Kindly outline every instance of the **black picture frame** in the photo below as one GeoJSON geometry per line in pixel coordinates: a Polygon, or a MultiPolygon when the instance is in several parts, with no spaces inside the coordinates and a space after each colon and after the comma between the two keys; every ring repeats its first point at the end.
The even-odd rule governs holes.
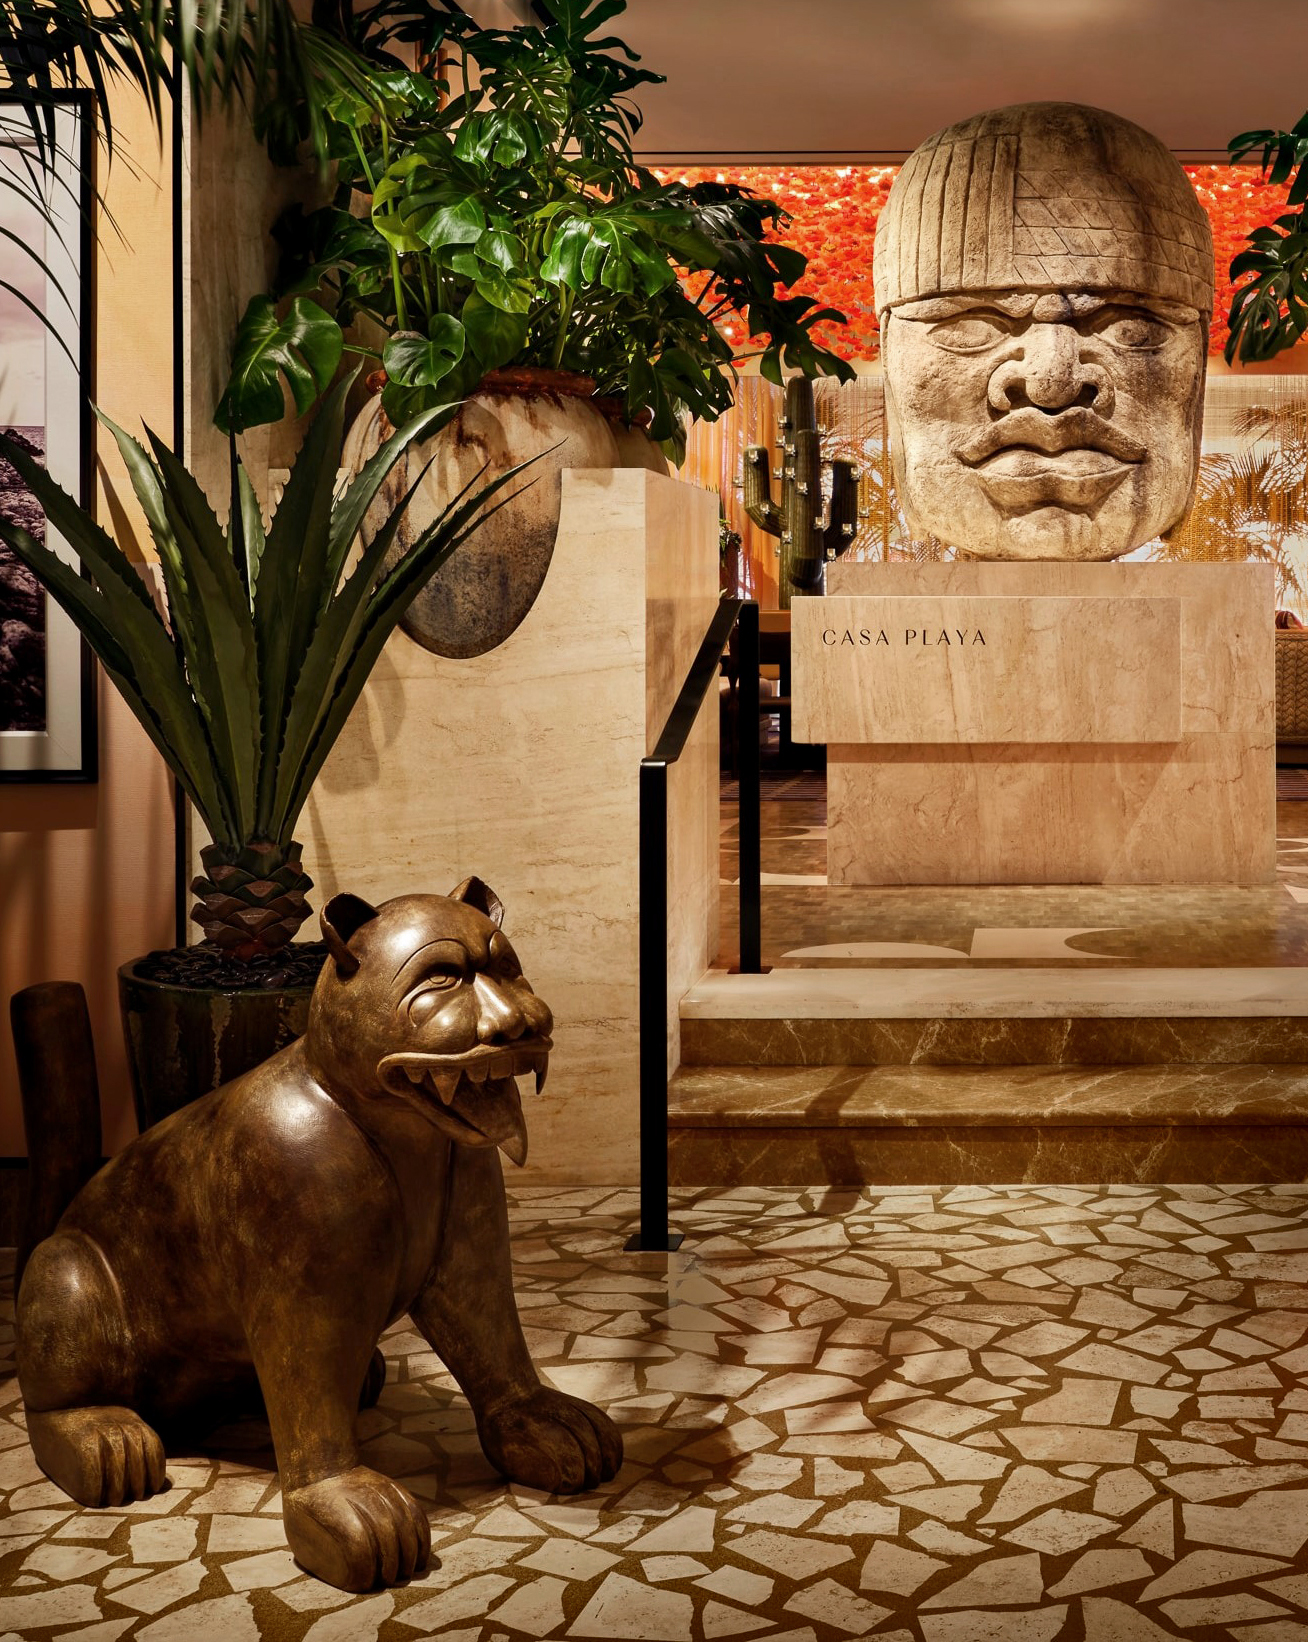
{"type": "MultiPolygon", "coordinates": [[[[38,163],[27,105],[0,96],[0,169],[15,186],[0,186],[0,223],[14,238],[0,237],[7,273],[19,287],[31,283],[30,309],[9,291],[0,291],[0,427],[14,427],[14,400],[4,403],[5,310],[25,327],[29,354],[36,342],[34,308],[45,322],[41,331],[44,359],[42,444],[50,473],[84,506],[93,498],[95,482],[95,175],[96,147],[93,102],[88,92],[68,92],[50,97],[57,140],[47,168],[38,163]],[[46,221],[30,198],[34,177],[44,182],[46,221]],[[41,237],[34,247],[49,272],[21,249],[36,233],[41,237]]],[[[73,623],[44,589],[40,589],[39,667],[43,669],[39,724],[6,723],[6,701],[0,696],[0,784],[91,783],[98,781],[97,670],[93,655],[73,623]]],[[[75,565],[77,557],[52,529],[46,541],[75,565]]],[[[38,647],[35,638],[23,648],[29,654],[38,647]]]]}

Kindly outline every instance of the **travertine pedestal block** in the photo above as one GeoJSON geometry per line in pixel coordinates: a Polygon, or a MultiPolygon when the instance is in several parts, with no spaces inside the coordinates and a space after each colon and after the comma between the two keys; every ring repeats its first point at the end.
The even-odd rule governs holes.
{"type": "Polygon", "coordinates": [[[828,742],[828,871],[831,884],[1270,883],[1275,875],[1273,571],[1253,564],[953,563],[831,565],[826,599],[796,599],[792,608],[794,738],[828,742]]]}
{"type": "MultiPolygon", "coordinates": [[[[554,1011],[556,1046],[544,1094],[523,1097],[531,1146],[526,1179],[617,1182],[635,1180],[637,1147],[638,769],[661,729],[717,606],[717,507],[713,494],[642,469],[565,471],[558,541],[540,597],[520,627],[497,649],[468,661],[438,658],[401,633],[392,638],[310,798],[301,832],[317,905],[344,889],[377,901],[409,891],[446,892],[471,872],[489,882],[506,906],[505,927],[532,983],[554,1011]]],[[[713,692],[669,778],[669,1070],[679,1062],[678,1001],[707,969],[716,950],[718,899],[718,704],[713,692]]]]}

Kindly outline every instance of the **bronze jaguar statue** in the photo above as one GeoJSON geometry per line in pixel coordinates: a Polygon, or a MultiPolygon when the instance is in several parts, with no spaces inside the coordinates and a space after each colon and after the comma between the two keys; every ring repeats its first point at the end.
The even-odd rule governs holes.
{"type": "Polygon", "coordinates": [[[306,1035],[253,1070],[145,1131],[84,1186],[26,1266],[18,1300],[18,1370],[33,1453],[45,1474],[84,1506],[115,1506],[148,1496],[165,1486],[165,1434],[218,1423],[261,1396],[276,1450],[288,1543],[301,1566],[334,1586],[357,1591],[407,1578],[427,1565],[431,1537],[426,1512],[398,1483],[358,1463],[356,1411],[380,1392],[385,1367],[376,1346],[383,1329],[406,1312],[468,1396],[485,1456],[505,1477],[548,1492],[574,1493],[614,1476],[623,1458],[620,1434],[602,1411],[541,1383],[524,1342],[513,1296],[505,1199],[497,1147],[521,1164],[527,1141],[515,1077],[545,1078],[553,1017],[528,984],[501,926],[500,901],[473,878],[449,896],[405,896],[374,907],[352,895],[336,895],[321,916],[330,955],[315,986],[306,1035]]]}

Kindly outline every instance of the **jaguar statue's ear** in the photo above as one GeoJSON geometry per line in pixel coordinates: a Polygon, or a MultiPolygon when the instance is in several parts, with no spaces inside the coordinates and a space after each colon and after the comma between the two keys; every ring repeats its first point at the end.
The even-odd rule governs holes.
{"type": "Polygon", "coordinates": [[[378,910],[361,898],[349,893],[341,893],[332,898],[320,914],[321,931],[341,977],[347,977],[356,972],[360,966],[358,956],[349,949],[348,942],[362,926],[378,916],[378,910]]]}
{"type": "Polygon", "coordinates": [[[503,904],[493,890],[478,877],[472,875],[450,892],[449,899],[462,902],[481,912],[498,927],[502,927],[504,915],[503,904]]]}

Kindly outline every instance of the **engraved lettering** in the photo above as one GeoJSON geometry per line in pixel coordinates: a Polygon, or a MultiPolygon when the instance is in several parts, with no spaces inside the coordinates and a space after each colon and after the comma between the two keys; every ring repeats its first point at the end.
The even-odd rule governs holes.
{"type": "MultiPolygon", "coordinates": [[[[987,647],[988,642],[982,629],[939,629],[935,634],[929,629],[905,628],[903,632],[903,641],[906,646],[920,641],[922,646],[948,647],[969,645],[987,647]]],[[[826,628],[821,631],[821,643],[828,647],[889,647],[891,643],[887,630],[862,627],[857,629],[844,629],[826,628]]]]}

